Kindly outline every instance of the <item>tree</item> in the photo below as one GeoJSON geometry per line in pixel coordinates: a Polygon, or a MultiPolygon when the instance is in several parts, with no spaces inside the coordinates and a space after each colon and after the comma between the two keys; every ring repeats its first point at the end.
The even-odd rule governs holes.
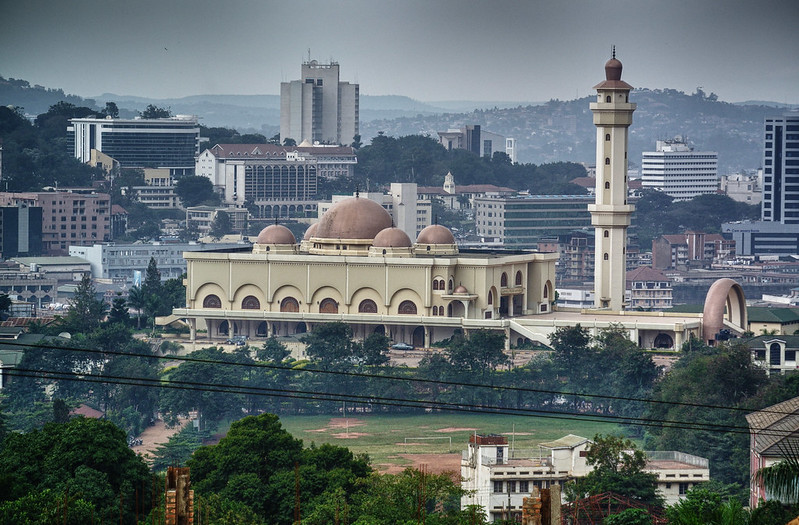
{"type": "Polygon", "coordinates": [[[119,118],[119,110],[117,104],[110,101],[105,103],[105,109],[103,110],[103,114],[112,118],[119,118]]]}
{"type": "Polygon", "coordinates": [[[184,207],[196,206],[205,203],[216,205],[219,201],[219,197],[214,191],[213,184],[207,177],[201,176],[185,176],[177,180],[175,187],[175,191],[177,195],[181,200],[184,207]]]}
{"type": "MultiPolygon", "coordinates": [[[[12,434],[6,440],[0,454],[0,472],[7,474],[0,481],[0,500],[20,502],[24,498],[50,490],[60,494],[80,495],[97,510],[97,517],[108,522],[119,517],[119,498],[130,502],[134,501],[136,487],[150,486],[150,476],[148,466],[128,447],[125,433],[108,421],[76,417],[63,424],[49,423],[43,429],[31,431],[26,434],[12,434]]],[[[123,516],[125,523],[134,523],[133,506],[126,506],[123,516]]],[[[143,514],[150,510],[149,498],[145,498],[140,504],[143,514]]],[[[26,523],[24,519],[13,523],[26,523]]]]}
{"type": "Polygon", "coordinates": [[[634,508],[628,508],[621,512],[620,513],[608,516],[602,521],[603,525],[652,525],[652,519],[648,512],[642,509],[634,508]]]}
{"type": "Polygon", "coordinates": [[[137,312],[136,318],[137,320],[137,329],[141,329],[141,315],[147,303],[147,296],[141,287],[134,286],[129,291],[127,302],[127,304],[137,312]]]}
{"type": "Polygon", "coordinates": [[[290,147],[296,146],[297,144],[295,139],[288,137],[283,140],[283,146],[290,147]]]}
{"type": "Polygon", "coordinates": [[[387,354],[389,345],[389,338],[383,334],[377,333],[373,333],[366,337],[360,345],[360,359],[363,365],[368,366],[379,366],[387,364],[390,360],[387,354]]]}
{"type": "Polygon", "coordinates": [[[12,302],[8,294],[4,293],[0,293],[0,314],[4,313],[8,313],[11,307],[12,302]]]}
{"type": "Polygon", "coordinates": [[[130,320],[129,310],[126,305],[127,301],[118,293],[114,299],[108,316],[107,322],[110,324],[119,323],[126,326],[129,324],[130,320]]]}
{"type": "Polygon", "coordinates": [[[785,457],[778,462],[770,466],[762,468],[755,474],[757,480],[763,483],[764,487],[770,496],[785,503],[792,504],[799,503],[799,451],[789,450],[784,451],[785,457]]]}
{"type": "Polygon", "coordinates": [[[140,112],[141,117],[145,119],[154,119],[167,118],[171,117],[171,111],[167,108],[161,108],[156,106],[150,103],[144,110],[140,112]]]}
{"type": "Polygon", "coordinates": [[[351,367],[354,353],[354,346],[351,329],[347,324],[339,322],[317,324],[311,332],[303,337],[303,341],[307,345],[306,352],[309,357],[319,362],[324,370],[343,369],[351,367]]]}
{"type": "Polygon", "coordinates": [[[78,333],[87,334],[98,328],[106,313],[107,307],[105,302],[96,298],[96,291],[91,277],[87,274],[85,274],[78,285],[72,299],[69,301],[70,307],[66,315],[60,319],[60,323],[63,330],[73,334],[78,333]]]}
{"type": "Polygon", "coordinates": [[[261,349],[257,350],[257,358],[262,361],[270,361],[276,363],[282,363],[291,353],[286,346],[274,337],[271,337],[265,341],[261,349]]]}
{"type": "Polygon", "coordinates": [[[566,490],[571,500],[609,492],[628,497],[644,504],[662,508],[663,501],[657,490],[657,475],[645,472],[646,458],[644,452],[638,449],[632,441],[620,437],[596,435],[586,454],[586,463],[594,468],[585,476],[567,485],[566,490]]]}
{"type": "Polygon", "coordinates": [[[215,216],[211,224],[209,234],[218,239],[227,234],[231,233],[233,229],[232,223],[229,214],[224,211],[218,211],[215,216]]]}

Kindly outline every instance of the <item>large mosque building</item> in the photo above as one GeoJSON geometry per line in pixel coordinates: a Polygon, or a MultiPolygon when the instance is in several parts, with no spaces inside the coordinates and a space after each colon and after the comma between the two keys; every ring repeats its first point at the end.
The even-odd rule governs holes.
{"type": "Polygon", "coordinates": [[[711,286],[703,315],[624,311],[626,231],[634,208],[627,203],[627,131],[636,105],[629,102],[630,85],[621,80],[622,64],[614,56],[605,66],[606,80],[596,86],[598,99],[591,106],[597,128],[597,175],[596,202],[590,208],[596,233],[595,309],[576,311],[559,311],[554,306],[556,253],[459,249],[452,232],[440,224],[424,228],[414,241],[392,223],[391,216],[377,203],[357,196],[335,203],[298,241],[286,227],[275,223],[261,231],[253,248],[212,252],[187,252],[187,306],[172,312],[190,323],[192,340],[197,340],[200,328],[212,343],[238,334],[256,340],[275,335],[291,335],[309,331],[318,323],[339,321],[349,324],[358,339],[379,331],[394,340],[425,348],[460,331],[486,329],[504,332],[507,347],[529,341],[548,344],[550,334],[559,327],[580,325],[595,333],[611,326],[623,326],[631,339],[644,348],[677,348],[692,335],[712,343],[723,328],[741,333],[746,325],[746,310],[741,286],[726,278],[711,286]]]}

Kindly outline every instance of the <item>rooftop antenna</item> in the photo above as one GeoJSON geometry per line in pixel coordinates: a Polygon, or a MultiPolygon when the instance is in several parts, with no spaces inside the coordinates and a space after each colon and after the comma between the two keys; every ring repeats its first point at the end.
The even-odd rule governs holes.
{"type": "Polygon", "coordinates": [[[615,45],[612,45],[612,59],[614,59],[616,58],[615,49],[615,45]]]}

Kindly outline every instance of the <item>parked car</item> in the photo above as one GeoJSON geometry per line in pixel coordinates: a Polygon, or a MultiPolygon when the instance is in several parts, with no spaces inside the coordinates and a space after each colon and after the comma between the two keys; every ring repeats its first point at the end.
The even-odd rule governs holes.
{"type": "Polygon", "coordinates": [[[392,349],[401,350],[413,350],[414,346],[403,342],[399,342],[392,345],[391,346],[392,349]]]}
{"type": "Polygon", "coordinates": [[[247,343],[247,337],[245,336],[233,336],[225,341],[226,344],[233,344],[237,346],[245,346],[247,343]]]}

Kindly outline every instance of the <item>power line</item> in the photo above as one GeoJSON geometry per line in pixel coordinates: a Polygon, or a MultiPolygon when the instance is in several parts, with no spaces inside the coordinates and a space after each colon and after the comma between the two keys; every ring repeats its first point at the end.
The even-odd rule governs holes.
{"type": "MultiPolygon", "coordinates": [[[[189,381],[180,381],[138,377],[84,374],[77,372],[50,371],[17,368],[7,370],[8,374],[23,377],[40,377],[73,381],[173,389],[300,399],[310,399],[324,401],[348,401],[353,403],[443,410],[447,411],[505,415],[609,423],[611,419],[618,423],[654,427],[713,432],[749,434],[748,428],[734,425],[726,425],[707,423],[701,423],[595,414],[588,415],[579,413],[494,406],[490,405],[469,405],[461,403],[395,398],[379,396],[363,396],[352,394],[270,388],[223,384],[212,385],[189,381]]],[[[774,432],[774,435],[782,437],[790,432],[774,432]]]]}
{"type": "MultiPolygon", "coordinates": [[[[475,383],[399,376],[359,372],[328,370],[305,367],[301,369],[258,362],[249,363],[183,356],[161,356],[150,354],[127,353],[119,351],[82,348],[72,348],[54,345],[17,343],[8,341],[2,343],[30,348],[52,349],[95,354],[112,355],[199,363],[272,369],[294,373],[300,373],[304,372],[376,379],[382,379],[398,381],[410,381],[417,383],[464,387],[496,389],[514,392],[595,398],[619,401],[626,401],[656,404],[670,406],[680,406],[748,413],[753,411],[745,408],[678,401],[668,401],[649,398],[641,398],[603,394],[597,394],[518,387],[514,386],[500,386],[475,383]]],[[[774,410],[764,409],[759,412],[786,415],[793,413],[774,410]]]]}

